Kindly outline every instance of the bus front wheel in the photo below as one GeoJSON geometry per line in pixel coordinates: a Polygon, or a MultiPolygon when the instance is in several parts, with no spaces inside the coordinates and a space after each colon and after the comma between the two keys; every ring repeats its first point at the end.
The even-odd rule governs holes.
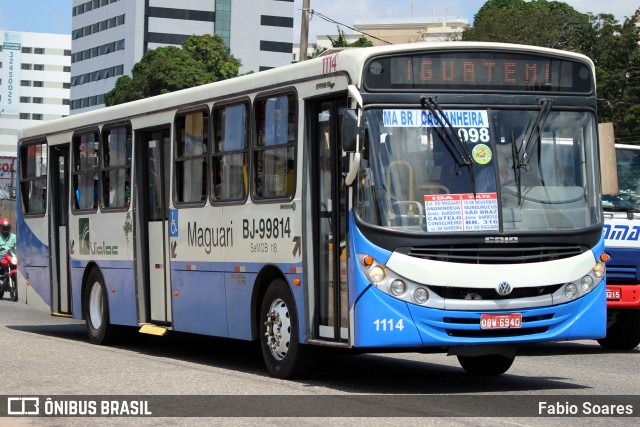
{"type": "Polygon", "coordinates": [[[607,328],[607,334],[605,338],[596,340],[602,347],[609,350],[632,350],[640,344],[640,310],[620,310],[617,314],[617,320],[607,328]]]}
{"type": "Polygon", "coordinates": [[[285,280],[275,279],[267,288],[261,305],[259,325],[261,349],[265,364],[270,374],[274,377],[285,379],[298,377],[304,374],[308,365],[308,360],[305,356],[305,347],[298,342],[298,322],[293,299],[285,280]]]}
{"type": "Polygon", "coordinates": [[[109,324],[109,307],[106,289],[102,276],[97,269],[93,269],[88,276],[87,287],[84,297],[84,303],[86,326],[90,341],[96,344],[108,344],[113,338],[113,326],[109,324]]]}
{"type": "Polygon", "coordinates": [[[511,366],[515,358],[516,357],[507,357],[496,354],[489,354],[491,355],[477,356],[457,356],[459,363],[466,372],[472,375],[481,376],[496,376],[505,373],[511,366]]]}

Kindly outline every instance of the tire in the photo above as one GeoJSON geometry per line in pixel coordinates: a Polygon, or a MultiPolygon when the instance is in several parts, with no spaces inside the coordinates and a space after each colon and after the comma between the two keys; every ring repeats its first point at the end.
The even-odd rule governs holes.
{"type": "Polygon", "coordinates": [[[10,296],[10,301],[16,302],[18,299],[17,281],[15,275],[11,275],[9,279],[11,284],[11,288],[9,292],[10,296]]]}
{"type": "Polygon", "coordinates": [[[115,327],[110,324],[108,299],[103,277],[98,269],[93,269],[89,274],[86,287],[86,291],[84,295],[84,309],[86,325],[87,330],[90,341],[95,344],[104,345],[111,343],[114,339],[114,333],[115,327]]]}
{"type": "Polygon", "coordinates": [[[299,378],[305,374],[310,364],[310,350],[298,342],[298,321],[292,296],[286,283],[280,279],[275,279],[268,287],[262,301],[259,320],[260,342],[264,362],[271,376],[283,379],[299,378]]]}
{"type": "Polygon", "coordinates": [[[505,373],[511,366],[515,358],[516,357],[507,357],[495,354],[491,355],[487,355],[474,357],[466,356],[457,356],[459,363],[466,372],[472,375],[479,376],[496,376],[505,373]]]}
{"type": "Polygon", "coordinates": [[[597,340],[601,347],[610,350],[631,350],[637,347],[640,343],[640,310],[619,310],[617,321],[607,328],[607,334],[605,338],[597,340]]]}

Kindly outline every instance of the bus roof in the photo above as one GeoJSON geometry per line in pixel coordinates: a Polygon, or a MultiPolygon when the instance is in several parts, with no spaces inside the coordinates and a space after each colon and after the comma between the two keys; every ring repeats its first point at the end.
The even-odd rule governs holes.
{"type": "Polygon", "coordinates": [[[327,67],[328,55],[260,72],[182,90],[87,112],[41,123],[21,129],[18,134],[18,140],[29,139],[122,120],[168,110],[174,110],[207,103],[224,96],[240,96],[249,93],[285,85],[289,82],[293,82],[334,75],[338,73],[347,73],[351,83],[360,88],[364,64],[370,57],[392,53],[438,50],[498,49],[502,50],[556,55],[560,55],[585,62],[593,69],[593,63],[588,57],[576,53],[532,46],[512,44],[480,42],[421,42],[362,48],[345,49],[332,54],[336,66],[327,67]]]}

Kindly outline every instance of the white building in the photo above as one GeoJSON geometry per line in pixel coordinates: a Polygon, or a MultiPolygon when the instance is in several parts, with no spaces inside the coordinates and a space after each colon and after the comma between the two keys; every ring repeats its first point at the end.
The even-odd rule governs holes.
{"type": "Polygon", "coordinates": [[[0,31],[2,42],[0,56],[0,198],[6,196],[7,188],[13,174],[11,167],[14,163],[17,151],[17,130],[43,120],[51,120],[69,115],[71,62],[71,37],[67,35],[40,33],[0,31]]]}
{"type": "MultiPolygon", "coordinates": [[[[373,45],[408,43],[427,41],[432,42],[452,41],[461,39],[462,33],[469,25],[468,19],[459,17],[429,17],[427,18],[410,18],[404,19],[386,18],[377,18],[357,20],[354,25],[355,31],[351,34],[345,34],[346,42],[353,43],[363,36],[371,41],[373,45]]],[[[315,43],[308,43],[307,56],[312,55],[318,50],[332,48],[332,40],[338,39],[339,35],[317,35],[315,43]]],[[[293,49],[293,62],[300,61],[300,43],[295,43],[293,49]]]]}
{"type": "Polygon", "coordinates": [[[130,75],[133,67],[147,50],[168,45],[179,45],[190,35],[219,34],[230,48],[230,53],[242,62],[240,73],[265,70],[290,63],[293,43],[293,0],[179,0],[73,0],[72,23],[72,54],[71,115],[104,106],[104,94],[113,89],[117,78],[125,74],[130,75]]]}

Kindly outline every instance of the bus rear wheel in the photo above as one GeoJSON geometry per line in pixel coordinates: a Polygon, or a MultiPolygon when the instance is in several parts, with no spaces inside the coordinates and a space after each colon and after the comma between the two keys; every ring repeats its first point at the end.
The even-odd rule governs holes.
{"type": "Polygon", "coordinates": [[[617,314],[617,321],[607,328],[607,334],[605,338],[597,340],[601,347],[610,350],[632,350],[640,344],[640,310],[620,310],[617,314]]]}
{"type": "Polygon", "coordinates": [[[308,365],[308,361],[305,357],[305,347],[298,342],[298,322],[293,298],[285,281],[280,279],[276,279],[270,283],[262,301],[259,322],[260,339],[262,355],[269,373],[274,377],[285,379],[295,378],[304,374],[308,365]]]}
{"type": "Polygon", "coordinates": [[[457,356],[459,363],[466,372],[472,375],[481,376],[496,376],[505,373],[511,366],[515,358],[516,357],[507,357],[496,354],[489,354],[491,355],[475,356],[457,356]]]}
{"type": "Polygon", "coordinates": [[[90,341],[96,344],[106,345],[112,342],[114,333],[114,326],[110,325],[109,312],[109,307],[106,289],[102,276],[97,269],[93,269],[88,276],[87,287],[84,297],[84,310],[87,330],[90,341]]]}

